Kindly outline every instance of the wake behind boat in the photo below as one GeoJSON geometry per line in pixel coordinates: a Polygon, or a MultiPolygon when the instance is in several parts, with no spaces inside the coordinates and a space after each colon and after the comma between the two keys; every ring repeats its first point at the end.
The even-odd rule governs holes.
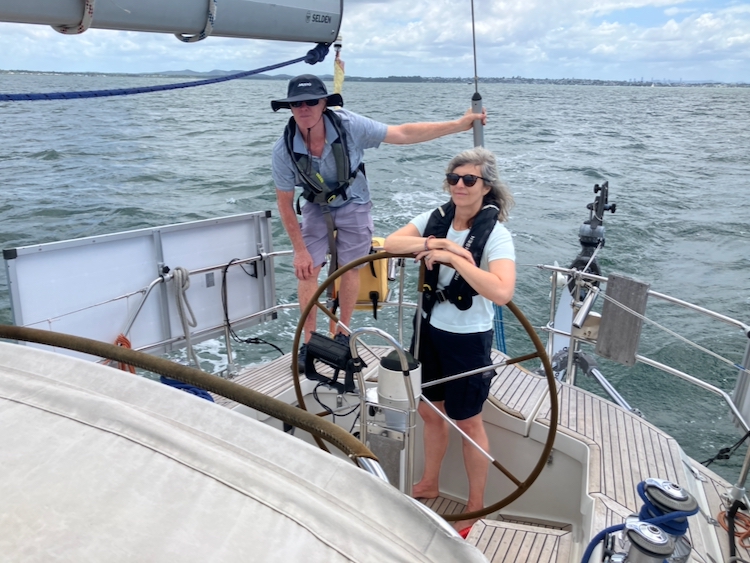
{"type": "MultiPolygon", "coordinates": [[[[748,552],[720,524],[745,501],[746,463],[736,482],[728,483],[684,454],[678,442],[646,420],[610,385],[593,358],[597,355],[627,365],[657,363],[639,354],[638,345],[647,305],[661,299],[680,307],[688,305],[623,275],[604,275],[596,260],[602,251],[604,211],[612,211],[607,186],[599,185],[579,234],[582,250],[570,267],[542,266],[543,282],[551,276],[547,347],[527,324],[528,343],[510,355],[495,351],[498,372],[483,414],[490,441],[489,455],[502,467],[490,475],[485,503],[495,508],[473,527],[465,543],[404,495],[421,469],[420,430],[401,352],[409,339],[417,267],[395,256],[375,281],[378,298],[364,294],[349,353],[323,340],[314,351],[318,378],[298,378],[291,369],[294,353],[248,367],[236,362],[237,350],[297,305],[281,302],[276,290],[290,252],[274,248],[272,212],[253,213],[4,250],[16,327],[1,328],[5,337],[77,348],[78,360],[16,344],[2,345],[3,417],[8,428],[2,451],[12,472],[4,481],[11,509],[1,517],[18,531],[6,535],[3,552],[18,560],[42,559],[53,548],[69,559],[114,559],[141,550],[149,560],[257,558],[265,560],[482,560],[477,547],[490,561],[723,561],[748,559],[748,552]],[[141,358],[126,347],[158,354],[193,350],[197,343],[220,339],[228,362],[222,379],[141,358]],[[217,404],[94,362],[108,354],[121,363],[172,377],[196,394],[205,388],[217,404]],[[306,445],[321,441],[347,444],[341,429],[364,449],[344,450],[375,476],[306,445]],[[601,381],[611,401],[574,386],[577,369],[601,381]],[[316,426],[296,406],[304,406],[327,419],[316,426]],[[398,325],[380,324],[388,310],[397,311],[398,325]],[[65,335],[84,336],[99,342],[78,342],[65,335]],[[320,516],[325,507],[336,515],[320,516]]],[[[458,436],[454,433],[443,473],[440,497],[424,503],[436,512],[458,520],[467,495],[458,436]]],[[[735,404],[728,399],[727,410],[746,432],[743,402],[749,351],[744,352],[735,404]]],[[[747,324],[694,306],[696,314],[728,324],[746,338],[747,324]]],[[[713,393],[717,389],[669,366],[655,366],[713,393]]],[[[505,324],[517,315],[514,307],[504,313],[505,324]]],[[[182,31],[200,32],[199,22],[182,31]]],[[[296,352],[300,330],[289,347],[296,352]]],[[[570,256],[551,256],[566,264],[570,256]]]]}

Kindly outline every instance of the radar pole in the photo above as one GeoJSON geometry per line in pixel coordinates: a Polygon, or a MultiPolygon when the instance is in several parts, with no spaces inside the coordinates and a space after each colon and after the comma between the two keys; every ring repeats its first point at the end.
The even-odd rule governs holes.
{"type": "MultiPolygon", "coordinates": [[[[473,43],[474,73],[474,79],[475,91],[472,97],[471,107],[473,113],[482,113],[483,106],[482,102],[482,98],[478,90],[478,79],[477,66],[476,43],[475,22],[474,9],[474,0],[471,0],[472,39],[473,43]]],[[[481,120],[475,120],[473,124],[474,147],[485,145],[484,144],[483,125],[481,120]]]]}

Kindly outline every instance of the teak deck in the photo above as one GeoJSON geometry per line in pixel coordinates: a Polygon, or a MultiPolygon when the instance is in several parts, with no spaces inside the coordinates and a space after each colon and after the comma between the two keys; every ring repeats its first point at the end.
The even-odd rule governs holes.
{"type": "MultiPolygon", "coordinates": [[[[636,492],[637,484],[649,477],[657,477],[678,483],[685,482],[688,460],[683,461],[676,441],[643,419],[594,394],[566,384],[558,384],[559,415],[558,432],[566,434],[586,444],[589,449],[589,494],[595,501],[595,529],[600,530],[623,522],[628,515],[638,512],[642,503],[636,492]]],[[[474,525],[467,540],[482,549],[491,563],[530,562],[561,563],[570,561],[572,540],[570,526],[539,525],[541,523],[501,520],[484,520],[474,525]]],[[[547,390],[546,380],[515,366],[508,366],[499,369],[491,390],[492,395],[502,403],[504,412],[521,419],[527,419],[547,390]]],[[[279,396],[292,388],[291,353],[264,365],[250,368],[233,378],[234,382],[272,396],[279,396]]],[[[694,462],[691,467],[702,476],[704,492],[712,508],[719,510],[721,506],[721,495],[729,485],[711,471],[694,462]]],[[[440,497],[424,503],[438,512],[458,513],[464,509],[463,504],[440,497]]],[[[371,346],[362,357],[370,366],[391,349],[383,346],[371,346]]],[[[698,553],[706,553],[700,535],[689,533],[690,541],[698,553]]],[[[537,421],[549,425],[550,406],[543,406],[537,421]]],[[[724,560],[729,557],[729,549],[724,533],[719,533],[724,560]]],[[[738,556],[750,561],[750,552],[738,545],[738,556]]],[[[217,402],[231,408],[234,402],[215,396],[217,402]]]]}
{"type": "Polygon", "coordinates": [[[569,561],[570,551],[572,542],[570,529],[534,526],[523,523],[487,520],[482,520],[474,525],[467,540],[477,546],[484,554],[491,563],[506,562],[535,562],[544,563],[565,562],[569,561]]]}

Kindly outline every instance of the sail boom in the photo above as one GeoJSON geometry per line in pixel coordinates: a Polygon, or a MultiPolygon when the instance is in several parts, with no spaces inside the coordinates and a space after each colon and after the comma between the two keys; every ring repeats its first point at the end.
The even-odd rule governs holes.
{"type": "MultiPolygon", "coordinates": [[[[343,0],[274,0],[270,1],[248,0],[220,0],[211,36],[322,43],[332,43],[338,35],[343,8],[343,0]]],[[[194,35],[201,32],[205,27],[209,5],[209,0],[118,0],[118,2],[96,2],[91,28],[145,32],[194,35]]],[[[6,22],[76,27],[82,20],[84,5],[83,0],[25,0],[0,5],[0,21],[6,22]]]]}

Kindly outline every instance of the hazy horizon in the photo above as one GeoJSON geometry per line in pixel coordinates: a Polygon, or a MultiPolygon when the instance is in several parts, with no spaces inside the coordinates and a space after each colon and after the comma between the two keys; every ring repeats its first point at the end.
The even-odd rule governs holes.
{"type": "MultiPolygon", "coordinates": [[[[343,46],[341,53],[348,75],[375,78],[412,76],[454,78],[474,76],[475,63],[478,76],[556,80],[645,81],[750,83],[750,1],[746,0],[571,0],[551,3],[544,0],[474,0],[472,4],[445,0],[346,0],[339,32],[343,46]],[[473,49],[472,13],[475,13],[476,62],[473,49]]],[[[186,45],[169,34],[90,29],[79,35],[62,35],[46,25],[0,23],[0,68],[13,70],[147,74],[182,68],[206,73],[214,69],[253,69],[305,57],[312,43],[214,37],[186,45]]],[[[317,67],[298,62],[283,70],[293,75],[311,72],[324,75],[332,72],[333,52],[317,67]]],[[[216,18],[221,19],[223,9],[219,6],[216,18]]]]}

